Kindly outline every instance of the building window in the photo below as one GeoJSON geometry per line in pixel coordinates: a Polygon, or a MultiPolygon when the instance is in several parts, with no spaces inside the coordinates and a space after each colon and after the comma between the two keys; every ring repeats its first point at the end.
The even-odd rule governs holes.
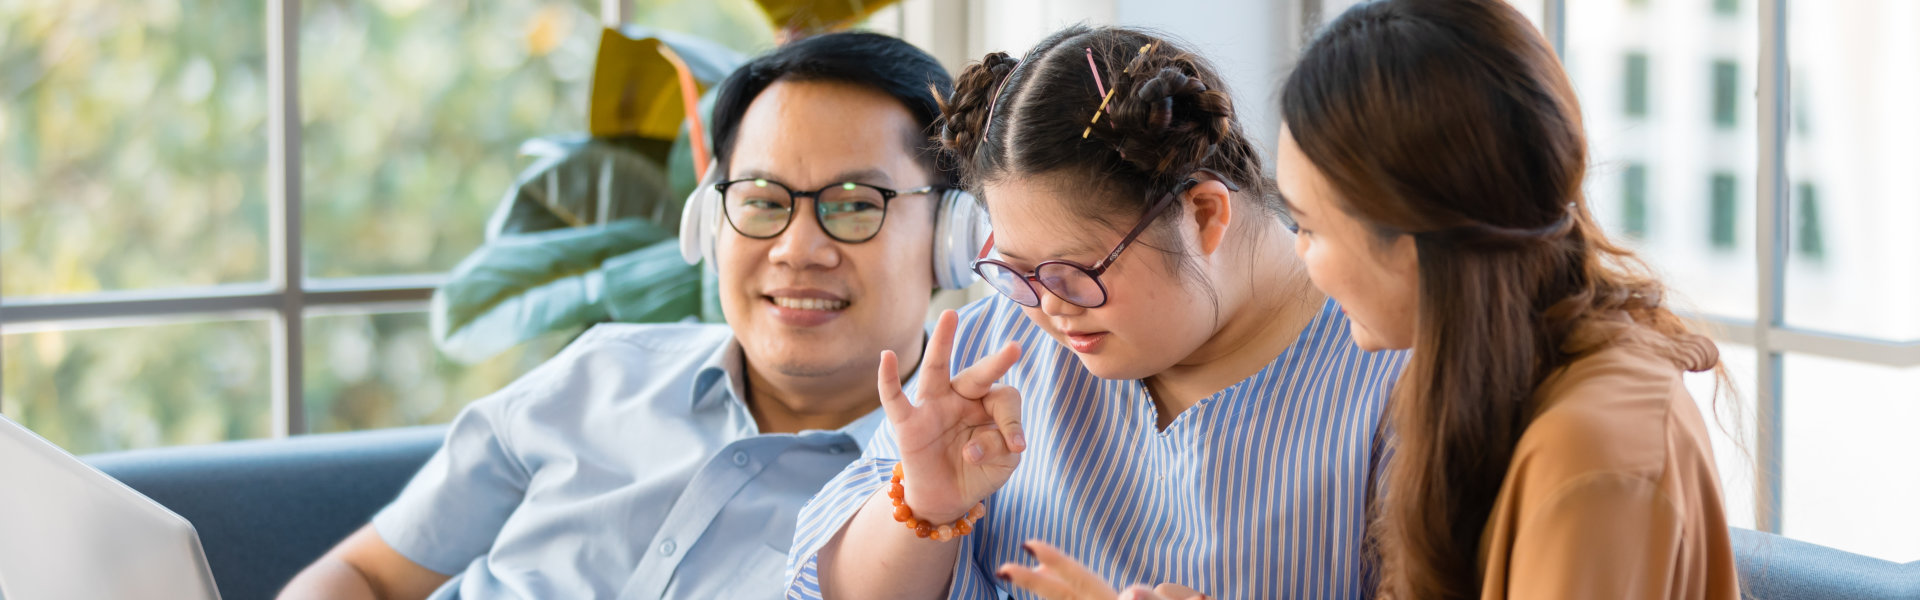
{"type": "Polygon", "coordinates": [[[1647,230],[1647,175],[1645,165],[1636,163],[1628,166],[1623,176],[1623,232],[1629,236],[1645,238],[1647,230]]]}
{"type": "Polygon", "coordinates": [[[1739,76],[1737,64],[1731,61],[1721,60],[1713,62],[1712,71],[1712,112],[1714,124],[1722,128],[1733,128],[1737,123],[1737,108],[1739,76]]]}
{"type": "Polygon", "coordinates": [[[1801,183],[1796,186],[1797,208],[1797,226],[1794,230],[1794,248],[1802,257],[1814,260],[1822,260],[1825,255],[1825,246],[1824,242],[1818,192],[1817,187],[1811,183],[1801,183]]]}
{"type": "Polygon", "coordinates": [[[1735,228],[1737,204],[1737,181],[1731,173],[1717,173],[1712,176],[1711,185],[1710,239],[1712,246],[1718,249],[1731,249],[1736,245],[1735,228]]]}
{"type": "Polygon", "coordinates": [[[1643,117],[1648,113],[1648,96],[1649,60],[1646,54],[1637,52],[1626,55],[1624,91],[1625,89],[1625,111],[1628,116],[1643,117]]]}

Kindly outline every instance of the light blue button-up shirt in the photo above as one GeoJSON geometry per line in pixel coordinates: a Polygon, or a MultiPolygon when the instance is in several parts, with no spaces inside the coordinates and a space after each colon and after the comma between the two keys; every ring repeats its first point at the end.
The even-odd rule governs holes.
{"type": "Polygon", "coordinates": [[[837,431],[761,435],[744,401],[744,357],[726,326],[604,324],[590,330],[549,361],[503,389],[470,405],[452,423],[445,443],[390,505],[375,516],[372,523],[385,542],[416,563],[454,577],[431,598],[779,598],[782,572],[800,505],[859,454],[882,418],[878,410],[837,431]]]}

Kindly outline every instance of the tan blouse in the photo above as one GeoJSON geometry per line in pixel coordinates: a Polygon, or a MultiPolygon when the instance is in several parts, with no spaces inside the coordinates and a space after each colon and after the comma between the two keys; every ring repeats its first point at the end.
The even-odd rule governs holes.
{"type": "MultiPolygon", "coordinates": [[[[1635,343],[1654,335],[1630,324],[1626,333],[1557,372],[1539,389],[1542,411],[1523,434],[1481,539],[1482,599],[1521,598],[1638,598],[1737,599],[1736,569],[1706,423],[1682,383],[1682,369],[1648,345],[1635,343]]],[[[1713,356],[1690,357],[1688,371],[1711,367],[1713,356]]]]}

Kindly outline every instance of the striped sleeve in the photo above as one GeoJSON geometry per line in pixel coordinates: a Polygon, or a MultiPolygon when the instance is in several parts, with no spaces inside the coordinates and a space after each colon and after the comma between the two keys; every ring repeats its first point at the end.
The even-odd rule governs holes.
{"type": "MultiPolygon", "coordinates": [[[[818,562],[818,554],[822,547],[844,528],[861,507],[890,480],[893,465],[898,462],[898,447],[890,423],[882,425],[861,458],[833,479],[801,509],[796,528],[796,537],[787,568],[788,583],[785,597],[791,600],[822,600],[818,562]]],[[[962,547],[954,569],[950,598],[992,600],[999,598],[992,580],[974,561],[976,535],[959,539],[962,547]]]]}
{"type": "Polygon", "coordinates": [[[861,456],[828,483],[802,507],[798,517],[792,549],[789,553],[787,572],[787,598],[821,600],[818,566],[818,553],[851,519],[870,498],[888,483],[893,465],[899,461],[898,445],[890,422],[883,422],[861,456]]]}
{"type": "MultiPolygon", "coordinates": [[[[899,461],[900,451],[891,422],[883,420],[860,457],[825,485],[800,511],[786,571],[788,583],[785,597],[795,600],[821,600],[817,553],[843,529],[866,502],[888,484],[893,465],[899,461]]],[[[995,319],[1025,319],[1016,311],[1010,312],[994,303],[994,297],[961,308],[951,369],[956,372],[973,363],[983,354],[982,348],[991,348],[993,333],[1006,328],[990,326],[995,319]]],[[[950,598],[994,600],[1000,597],[990,576],[976,564],[975,535],[960,539],[963,545],[954,572],[950,598]]]]}

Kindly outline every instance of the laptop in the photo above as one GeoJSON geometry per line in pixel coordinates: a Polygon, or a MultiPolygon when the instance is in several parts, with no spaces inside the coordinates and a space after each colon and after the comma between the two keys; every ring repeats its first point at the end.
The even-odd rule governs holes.
{"type": "Polygon", "coordinates": [[[197,534],[188,521],[12,421],[0,415],[0,600],[121,599],[217,600],[219,596],[197,534]]]}

